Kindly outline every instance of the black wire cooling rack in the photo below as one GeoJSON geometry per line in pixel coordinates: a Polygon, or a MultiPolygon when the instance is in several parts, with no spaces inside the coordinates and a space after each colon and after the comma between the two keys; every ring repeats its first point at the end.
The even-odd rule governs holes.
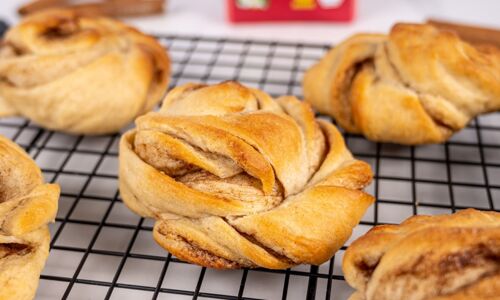
{"type": "MultiPolygon", "coordinates": [[[[95,137],[71,136],[42,129],[24,119],[15,118],[0,120],[0,133],[12,139],[26,149],[41,167],[47,181],[60,183],[62,190],[59,213],[52,227],[51,253],[41,277],[37,299],[318,299],[346,299],[352,292],[342,277],[341,263],[345,246],[331,260],[320,266],[301,266],[281,271],[261,269],[249,270],[219,271],[203,268],[180,261],[156,245],[151,236],[152,222],[141,218],[128,211],[119,198],[117,187],[117,147],[119,135],[95,137]]],[[[345,134],[348,146],[357,157],[371,163],[376,179],[368,189],[378,200],[368,211],[346,245],[376,224],[397,223],[414,214],[428,214],[449,213],[468,207],[498,211],[500,207],[500,114],[496,113],[479,117],[445,144],[416,147],[371,143],[359,136],[345,134]]],[[[173,86],[191,81],[211,83],[231,79],[262,89],[273,95],[291,94],[302,97],[301,82],[304,71],[328,50],[328,45],[300,44],[233,39],[178,36],[159,36],[161,43],[168,48],[173,62],[173,86]]]]}

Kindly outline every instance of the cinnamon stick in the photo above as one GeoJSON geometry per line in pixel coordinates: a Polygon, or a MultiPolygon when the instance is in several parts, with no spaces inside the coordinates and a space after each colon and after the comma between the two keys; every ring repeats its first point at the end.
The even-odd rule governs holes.
{"type": "Polygon", "coordinates": [[[21,15],[28,15],[45,9],[56,8],[61,8],[70,9],[76,12],[78,15],[91,17],[96,16],[111,16],[115,17],[149,15],[164,12],[164,0],[110,0],[98,2],[81,3],[73,4],[69,1],[65,0],[36,0],[21,7],[18,11],[21,15]]]}
{"type": "Polygon", "coordinates": [[[67,1],[64,0],[36,0],[28,3],[22,6],[18,9],[18,13],[21,15],[27,15],[31,13],[45,9],[54,7],[62,5],[67,1]]]}
{"type": "Polygon", "coordinates": [[[472,44],[479,46],[495,46],[500,48],[500,30],[489,28],[474,26],[458,23],[453,23],[434,19],[430,19],[426,22],[440,29],[445,30],[452,31],[456,33],[460,38],[472,44]]]}

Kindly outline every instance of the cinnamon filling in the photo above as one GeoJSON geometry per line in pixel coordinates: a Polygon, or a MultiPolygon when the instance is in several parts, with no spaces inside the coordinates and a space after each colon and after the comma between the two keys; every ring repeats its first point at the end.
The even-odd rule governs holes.
{"type": "Polygon", "coordinates": [[[365,278],[369,278],[371,277],[379,262],[378,260],[375,264],[370,264],[363,260],[361,260],[355,264],[356,268],[362,273],[365,278]]]}
{"type": "Polygon", "coordinates": [[[201,169],[196,166],[185,162],[183,160],[172,157],[165,151],[163,151],[157,147],[148,144],[140,143],[135,142],[135,153],[143,160],[150,165],[169,176],[175,177],[182,176],[186,174],[201,169]]]}
{"type": "Polygon", "coordinates": [[[433,260],[429,260],[428,257],[432,255],[432,252],[423,254],[410,265],[406,266],[395,272],[390,276],[387,279],[410,275],[421,278],[426,278],[432,275],[444,280],[449,277],[450,274],[459,272],[465,269],[483,267],[492,267],[497,270],[500,269],[500,248],[494,245],[489,245],[482,243],[463,251],[451,253],[445,256],[437,262],[433,260]]]}
{"type": "Polygon", "coordinates": [[[296,265],[297,263],[290,258],[268,247],[263,244],[253,236],[251,235],[238,230],[238,229],[233,226],[229,225],[232,227],[244,238],[246,239],[255,245],[259,246],[271,255],[284,262],[287,264],[292,265],[296,265]]]}
{"type": "Polygon", "coordinates": [[[0,259],[10,256],[14,255],[23,256],[27,254],[31,251],[31,247],[25,244],[13,243],[7,243],[5,244],[0,244],[0,259]]]}
{"type": "Polygon", "coordinates": [[[182,236],[178,235],[165,231],[161,225],[158,229],[159,233],[169,239],[177,241],[182,242],[185,251],[179,251],[179,253],[173,249],[168,249],[169,251],[174,252],[173,254],[187,260],[202,263],[208,266],[215,267],[219,266],[220,267],[224,266],[226,268],[234,268],[251,267],[248,265],[243,265],[238,263],[218,256],[208,251],[198,247],[195,243],[182,236]],[[183,253],[189,252],[189,256],[184,256],[183,253]]]}
{"type": "MultiPolygon", "coordinates": [[[[154,143],[142,141],[140,133],[138,133],[134,141],[134,150],[141,159],[158,170],[163,172],[167,175],[175,178],[196,171],[201,170],[201,168],[197,166],[184,161],[181,156],[176,156],[166,147],[159,142],[154,143]]],[[[238,169],[239,171],[232,174],[235,174],[241,172],[241,170],[232,159],[215,153],[208,152],[194,145],[189,145],[198,152],[203,153],[204,157],[216,161],[225,166],[230,166],[234,169],[238,169]]],[[[180,141],[184,141],[184,143],[189,144],[181,138],[176,137],[174,138],[180,141]]]]}
{"type": "Polygon", "coordinates": [[[230,198],[250,202],[262,200],[272,203],[276,205],[282,201],[283,193],[281,186],[282,185],[276,184],[271,194],[266,196],[263,191],[261,182],[253,177],[245,173],[241,173],[227,178],[220,178],[204,170],[201,170],[189,173],[182,176],[174,178],[179,182],[181,182],[187,186],[196,190],[209,193],[224,198],[230,198]]]}
{"type": "Polygon", "coordinates": [[[48,29],[43,32],[42,36],[47,39],[50,40],[66,39],[67,38],[74,34],[79,28],[78,23],[74,20],[66,20],[54,26],[47,28],[48,29]]]}
{"type": "Polygon", "coordinates": [[[372,58],[366,59],[358,62],[351,67],[347,70],[344,78],[344,82],[340,89],[340,98],[342,106],[341,111],[344,120],[349,120],[350,126],[357,128],[357,126],[352,116],[352,99],[351,99],[353,84],[357,74],[361,71],[361,69],[368,65],[373,66],[374,63],[372,58]]]}
{"type": "Polygon", "coordinates": [[[134,142],[134,151],[142,160],[151,166],[178,181],[193,189],[203,192],[209,193],[224,199],[235,199],[250,202],[263,201],[269,204],[277,205],[282,201],[284,192],[281,184],[277,181],[272,192],[268,195],[264,194],[262,183],[260,180],[248,174],[244,171],[231,159],[222,155],[205,151],[195,146],[191,145],[206,158],[217,162],[225,170],[222,176],[216,175],[195,165],[189,163],[176,156],[169,153],[169,149],[158,143],[145,142],[140,139],[138,133],[134,142]]]}
{"type": "Polygon", "coordinates": [[[498,269],[500,266],[500,249],[491,248],[484,244],[480,244],[474,248],[464,251],[450,254],[440,261],[438,265],[438,270],[440,274],[444,274],[457,271],[465,268],[483,265],[483,264],[488,263],[496,264],[498,269]]]}
{"type": "Polygon", "coordinates": [[[10,42],[6,41],[0,41],[0,58],[9,58],[13,57],[20,56],[26,53],[26,51],[17,46],[10,42]]]}
{"type": "Polygon", "coordinates": [[[185,247],[189,248],[189,253],[194,257],[198,259],[211,265],[223,265],[232,268],[241,268],[242,266],[237,263],[218,256],[210,252],[200,248],[194,245],[192,241],[190,241],[185,238],[181,236],[176,236],[176,239],[181,241],[185,243],[185,247]]]}

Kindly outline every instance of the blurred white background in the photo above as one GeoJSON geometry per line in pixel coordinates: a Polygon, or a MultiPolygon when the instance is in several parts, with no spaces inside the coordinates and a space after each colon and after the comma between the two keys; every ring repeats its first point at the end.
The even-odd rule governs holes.
{"type": "MultiPolygon", "coordinates": [[[[421,22],[431,17],[446,20],[500,28],[500,19],[498,15],[500,11],[500,1],[494,0],[358,0],[356,18],[352,23],[307,23],[301,22],[279,23],[232,24],[227,22],[225,0],[168,0],[167,13],[160,15],[125,19],[130,23],[147,32],[154,33],[186,34],[191,35],[218,36],[264,39],[269,40],[333,43],[337,42],[356,32],[364,31],[377,32],[386,32],[392,24],[399,21],[414,22],[421,22]]],[[[19,19],[15,9],[27,1],[9,0],[0,0],[0,17],[13,24],[19,19]]]]}

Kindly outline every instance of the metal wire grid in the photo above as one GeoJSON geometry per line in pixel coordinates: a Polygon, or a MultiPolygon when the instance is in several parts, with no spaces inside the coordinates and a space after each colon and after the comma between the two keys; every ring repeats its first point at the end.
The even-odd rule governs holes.
{"type": "MultiPolygon", "coordinates": [[[[51,225],[52,236],[50,257],[42,274],[37,299],[326,299],[346,299],[352,291],[344,281],[341,270],[341,261],[345,246],[328,262],[320,266],[303,266],[281,271],[261,269],[253,270],[218,271],[199,267],[180,261],[156,245],[151,236],[152,222],[141,218],[128,211],[119,198],[117,187],[117,146],[119,135],[96,137],[71,136],[42,129],[24,119],[13,118],[0,120],[0,132],[24,147],[40,165],[47,181],[60,183],[62,190],[59,212],[55,224],[51,225]]],[[[348,145],[354,155],[371,163],[376,179],[368,189],[378,200],[369,210],[347,244],[376,224],[397,223],[414,214],[450,213],[468,207],[498,211],[500,207],[500,113],[495,113],[478,118],[444,145],[409,147],[371,143],[359,136],[344,134],[348,145]]],[[[215,82],[231,79],[262,89],[274,95],[292,94],[301,97],[301,81],[304,71],[326,52],[328,45],[319,45],[178,36],[160,36],[159,41],[168,48],[173,62],[173,86],[190,81],[215,82]]]]}

